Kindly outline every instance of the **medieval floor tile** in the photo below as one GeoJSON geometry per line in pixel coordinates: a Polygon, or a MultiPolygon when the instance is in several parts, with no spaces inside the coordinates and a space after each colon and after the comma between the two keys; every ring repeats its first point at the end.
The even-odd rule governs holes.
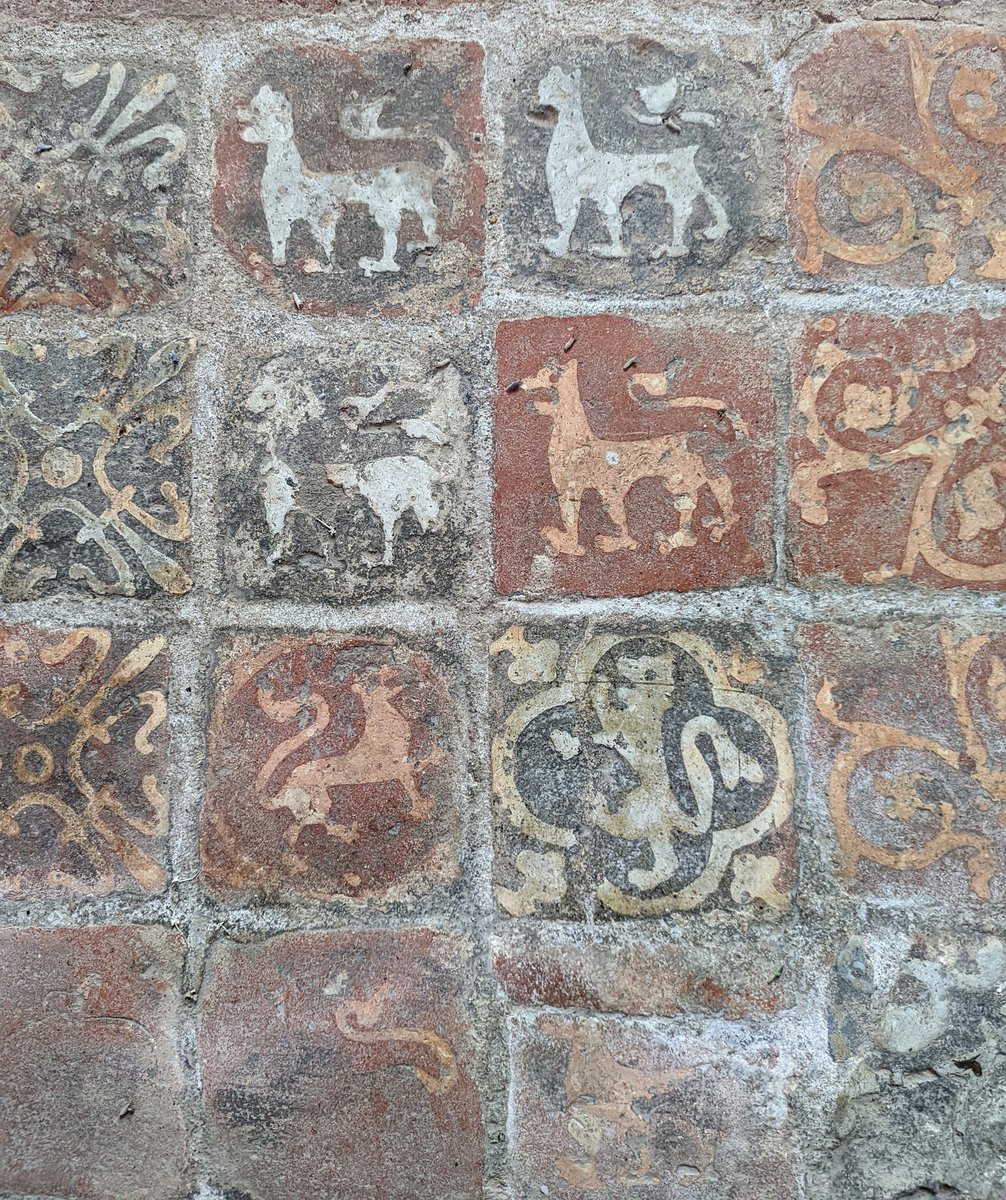
{"type": "Polygon", "coordinates": [[[795,424],[790,441],[791,480],[788,554],[793,575],[808,587],[840,579],[847,583],[916,582],[932,587],[1001,588],[1006,580],[1006,511],[1002,490],[1006,476],[1006,441],[1001,390],[1006,374],[1006,319],[985,320],[972,310],[949,318],[927,313],[899,320],[846,313],[809,326],[794,364],[795,424]]]}
{"type": "Polygon", "coordinates": [[[482,51],[476,44],[421,41],[386,45],[359,53],[324,46],[267,54],[231,85],[231,98],[224,102],[218,139],[214,215],[220,237],[248,271],[288,307],[315,313],[380,311],[391,314],[433,307],[454,312],[479,293],[484,235],[483,121],[481,111],[482,51]]]}
{"type": "Polygon", "coordinates": [[[736,270],[768,217],[777,154],[768,153],[772,137],[765,117],[771,102],[753,49],[748,71],[705,48],[672,52],[649,38],[614,42],[568,39],[521,63],[506,105],[506,202],[502,216],[508,269],[519,281],[558,290],[650,297],[685,290],[707,290],[736,270]]]}
{"type": "Polygon", "coordinates": [[[223,894],[305,895],[320,899],[408,901],[456,877],[460,811],[459,733],[454,711],[460,700],[459,681],[448,678],[427,654],[390,637],[375,640],[320,634],[258,643],[243,637],[225,649],[210,718],[207,793],[201,829],[203,871],[212,891],[223,894]]]}
{"type": "Polygon", "coordinates": [[[183,1084],[176,1030],[181,1003],[180,980],[184,947],[181,935],[154,927],[126,926],[74,930],[0,929],[0,1079],[0,1190],[5,1196],[27,1194],[76,1200],[174,1200],[188,1193],[188,1164],[182,1108],[183,1084]]]}
{"type": "Polygon", "coordinates": [[[566,926],[529,928],[504,925],[495,935],[493,959],[494,974],[512,1003],[648,1016],[676,1016],[682,1014],[711,1014],[733,1019],[776,1012],[792,1004],[794,992],[784,940],[759,938],[750,927],[739,937],[709,935],[669,944],[662,932],[630,940],[625,924],[617,927],[617,936],[605,938],[596,926],[587,937],[579,937],[566,926]]]}
{"type": "Polygon", "coordinates": [[[766,1200],[789,1200],[798,1195],[788,1141],[787,1064],[777,1047],[767,1042],[670,1035],[627,1021],[542,1016],[530,1024],[515,1021],[511,1027],[513,1068],[511,1108],[515,1115],[514,1166],[520,1200],[546,1195],[622,1200],[628,1196],[659,1196],[674,1200],[709,1200],[745,1192],[756,1179],[758,1195],[766,1200]]]}
{"type": "Polygon", "coordinates": [[[974,310],[948,317],[924,314],[899,320],[849,313],[825,318],[808,328],[793,367],[797,409],[790,445],[792,475],[788,555],[794,577],[809,587],[836,580],[852,584],[910,581],[931,586],[1000,589],[1006,581],[1006,439],[1002,387],[1006,374],[1006,319],[983,320],[974,310]]]}
{"type": "Polygon", "coordinates": [[[388,1200],[475,1200],[482,1195],[482,1129],[478,1093],[472,1080],[473,1052],[465,988],[466,950],[456,939],[422,930],[400,932],[288,934],[257,944],[216,943],[211,954],[200,1032],[201,1075],[213,1136],[211,1168],[218,1184],[252,1200],[302,1200],[307,1196],[373,1196],[388,1200]]]}
{"type": "Polygon", "coordinates": [[[822,1173],[821,1186],[837,1200],[857,1200],[870,1194],[907,1196],[926,1194],[983,1198],[999,1195],[1006,1186],[1006,1157],[1003,1153],[1002,1124],[1006,1106],[1006,1018],[1002,1001],[1006,974],[1006,944],[1001,937],[948,935],[927,929],[923,934],[882,937],[875,932],[851,936],[833,955],[829,1020],[831,1050],[843,1074],[834,1115],[834,1148],[822,1173]]]}
{"type": "Polygon", "coordinates": [[[157,892],[164,888],[168,815],[166,788],[168,736],[167,711],[168,658],[165,639],[90,628],[55,630],[19,625],[0,627],[0,895],[20,897],[136,891],[157,892]]]}
{"type": "Polygon", "coordinates": [[[774,405],[765,348],[752,339],[693,325],[668,331],[609,316],[506,322],[497,331],[499,389],[494,412],[495,466],[494,525],[497,586],[502,593],[620,595],[721,586],[767,577],[771,570],[774,405]]]}
{"type": "Polygon", "coordinates": [[[169,70],[120,62],[88,63],[64,70],[63,65],[14,61],[0,75],[0,212],[0,244],[6,256],[0,271],[0,312],[53,305],[122,314],[134,306],[148,307],[185,279],[189,251],[185,194],[186,178],[187,118],[176,75],[169,70]]]}
{"type": "Polygon", "coordinates": [[[0,461],[8,473],[0,488],[0,595],[11,601],[67,591],[146,598],[161,592],[177,597],[192,587],[188,568],[191,402],[187,393],[188,365],[196,346],[189,338],[143,345],[127,334],[109,334],[100,338],[45,344],[9,339],[0,345],[0,461]]]}
{"type": "Polygon", "coordinates": [[[870,628],[806,626],[801,637],[800,660],[807,678],[810,704],[808,742],[814,798],[826,801],[835,840],[839,875],[851,893],[882,900],[963,906],[1006,900],[1006,776],[1004,759],[1006,711],[1006,636],[1001,628],[978,633],[915,621],[870,628]]]}
{"type": "Polygon", "coordinates": [[[783,665],[761,652],[744,629],[657,628],[638,621],[631,629],[589,628],[582,625],[511,627],[490,648],[494,660],[490,726],[499,731],[492,744],[491,762],[495,809],[495,893],[501,910],[513,916],[533,915],[576,919],[651,916],[702,909],[773,916],[788,910],[795,849],[791,818],[794,795],[794,770],[786,720],[779,707],[786,685],[783,665]]]}
{"type": "Polygon", "coordinates": [[[444,344],[418,345],[385,339],[289,350],[270,356],[242,351],[243,368],[225,420],[222,484],[225,574],[235,591],[272,597],[306,599],[374,599],[392,594],[454,596],[472,557],[474,516],[468,490],[472,473],[468,382],[444,344]]]}
{"type": "Polygon", "coordinates": [[[1006,151],[993,94],[1006,37],[978,30],[885,22],[835,32],[794,73],[788,136],[788,206],[792,248],[800,268],[824,280],[901,285],[940,284],[953,277],[969,281],[1006,280],[1006,151]]]}

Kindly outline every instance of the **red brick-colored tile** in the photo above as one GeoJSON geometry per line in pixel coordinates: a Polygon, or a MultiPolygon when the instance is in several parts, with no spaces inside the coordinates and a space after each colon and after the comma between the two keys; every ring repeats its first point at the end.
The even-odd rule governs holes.
{"type": "Polygon", "coordinates": [[[940,284],[952,277],[975,282],[1006,279],[1006,152],[996,115],[994,64],[1006,46],[1006,36],[982,31],[884,22],[836,32],[793,73],[793,96],[788,133],[788,204],[791,241],[796,261],[809,274],[826,279],[901,285],[940,284]]]}
{"type": "Polygon", "coordinates": [[[621,595],[722,586],[766,577],[770,573],[773,405],[765,348],[751,339],[706,328],[655,329],[615,316],[505,322],[498,329],[499,393],[495,401],[494,520],[497,588],[503,593],[621,595]]]}
{"type": "Polygon", "coordinates": [[[950,626],[902,623],[868,630],[820,626],[805,627],[800,652],[809,687],[810,719],[808,742],[815,800],[828,811],[840,879],[851,893],[882,900],[977,906],[1006,899],[1006,763],[1003,752],[1006,717],[1006,636],[1000,628],[975,633],[950,626]]]}
{"type": "Polygon", "coordinates": [[[425,654],[395,641],[317,635],[283,638],[263,644],[240,638],[229,650],[218,680],[210,723],[207,795],[201,830],[203,871],[212,888],[220,893],[304,894],[319,898],[408,899],[457,874],[457,731],[449,684],[425,654]]]}
{"type": "Polygon", "coordinates": [[[498,934],[493,959],[495,976],[507,996],[515,1003],[638,1015],[674,1016],[683,1013],[714,1013],[733,1019],[757,1013],[774,1013],[791,1002],[792,988],[787,966],[776,941],[759,941],[751,929],[746,931],[742,945],[710,940],[669,945],[657,938],[631,942],[622,929],[617,940],[581,939],[523,928],[498,934]]]}
{"type": "Polygon", "coordinates": [[[451,312],[478,298],[483,253],[485,176],[482,166],[484,127],[481,111],[482,49],[473,43],[421,42],[385,44],[360,54],[326,46],[268,53],[233,83],[220,111],[221,124],[216,143],[217,182],[212,202],[217,232],[245,268],[285,306],[309,313],[381,311],[390,315],[435,305],[451,312]],[[395,205],[382,201],[394,173],[395,205]],[[400,208],[401,228],[389,213],[400,208]]]}
{"type": "Polygon", "coordinates": [[[0,111],[4,116],[0,148],[0,212],[0,242],[5,260],[0,275],[0,311],[56,306],[121,314],[136,306],[148,307],[185,280],[188,259],[187,208],[185,196],[188,126],[183,85],[172,71],[155,63],[108,62],[67,69],[65,63],[20,61],[0,81],[0,111]]]}
{"type": "Polygon", "coordinates": [[[619,1200],[628,1195],[716,1197],[745,1193],[756,1178],[759,1196],[771,1200],[788,1200],[797,1194],[787,1137],[786,1077],[777,1048],[765,1043],[730,1044],[711,1036],[697,1038],[654,1031],[639,1025],[608,1020],[541,1017],[533,1024],[515,1023],[512,1032],[515,1173],[528,1190],[522,1193],[619,1200]]]}
{"type": "Polygon", "coordinates": [[[1006,318],[987,320],[971,310],[952,317],[924,314],[899,320],[846,313],[822,319],[808,328],[794,365],[795,421],[790,444],[791,472],[788,555],[795,578],[811,586],[837,579],[852,584],[909,581],[936,587],[1001,588],[1006,581],[1006,439],[1001,384],[1006,367],[1006,318]]]}
{"type": "Polygon", "coordinates": [[[164,888],[168,815],[166,787],[168,738],[167,711],[168,660],[165,639],[94,628],[55,630],[26,625],[0,626],[0,895],[31,897],[72,893],[101,894],[116,891],[159,891],[164,888]]]}
{"type": "Polygon", "coordinates": [[[478,1095],[472,1079],[471,1019],[465,998],[466,958],[462,945],[453,938],[426,931],[289,934],[256,944],[217,943],[210,957],[200,1036],[203,1089],[212,1125],[211,1168],[215,1183],[261,1200],[302,1200],[306,1196],[369,1196],[386,1200],[472,1200],[482,1195],[482,1128],[478,1095]]]}
{"type": "Polygon", "coordinates": [[[183,1087],[176,1030],[181,1001],[179,984],[184,945],[180,934],[152,927],[106,927],[81,930],[6,929],[0,936],[0,1193],[54,1196],[71,1200],[174,1200],[188,1194],[187,1161],[182,1105],[183,1087]]]}

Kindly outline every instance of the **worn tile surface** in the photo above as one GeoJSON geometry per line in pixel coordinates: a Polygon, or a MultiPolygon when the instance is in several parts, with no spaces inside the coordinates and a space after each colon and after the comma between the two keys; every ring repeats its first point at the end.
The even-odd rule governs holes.
{"type": "Polygon", "coordinates": [[[740,1193],[756,1178],[760,1196],[780,1200],[798,1195],[787,1145],[788,1112],[785,1091],[785,1068],[775,1045],[750,1041],[743,1047],[657,1031],[631,1022],[542,1016],[533,1023],[514,1022],[511,1027],[514,1074],[511,1086],[516,1117],[515,1166],[520,1200],[543,1195],[608,1198],[661,1196],[671,1200],[715,1200],[740,1193]]]}
{"type": "MultiPolygon", "coordinates": [[[[758,119],[768,102],[753,49],[747,62],[751,72],[706,48],[667,48],[650,38],[605,42],[572,38],[544,47],[521,64],[505,99],[506,139],[504,222],[508,270],[524,285],[647,297],[683,290],[704,290],[728,271],[761,226],[774,167],[765,128],[758,119]]],[[[746,52],[737,40],[733,51],[742,62],[746,52]]]]}
{"type": "Polygon", "coordinates": [[[788,204],[792,248],[798,265],[811,276],[844,281],[901,285],[941,284],[950,279],[1000,281],[1006,278],[1006,203],[1002,198],[1006,172],[1006,153],[996,97],[997,73],[1006,38],[1000,31],[885,22],[832,32],[793,74],[788,133],[788,204]]]}
{"type": "Polygon", "coordinates": [[[472,43],[422,42],[385,44],[360,53],[318,46],[268,53],[232,84],[220,112],[214,216],[219,234],[244,267],[282,303],[308,312],[416,310],[432,304],[454,311],[479,295],[484,235],[483,122],[481,112],[482,49],[472,43]]]}
{"type": "Polygon", "coordinates": [[[668,944],[666,938],[628,938],[626,925],[617,927],[616,936],[602,937],[596,928],[583,938],[571,933],[568,926],[532,929],[507,925],[498,931],[494,942],[493,969],[500,986],[513,1003],[647,1016],[676,1016],[690,1013],[719,1015],[732,1020],[756,1014],[773,1014],[793,1004],[795,991],[788,973],[784,946],[745,930],[743,938],[709,937],[668,944]]]}
{"type": "Polygon", "coordinates": [[[221,486],[227,536],[224,541],[226,577],[237,591],[267,596],[312,599],[371,599],[388,594],[451,595],[459,585],[472,547],[470,420],[466,379],[437,342],[429,346],[383,340],[347,342],[343,346],[301,347],[246,365],[233,392],[225,430],[226,451],[221,486]]]}
{"type": "Polygon", "coordinates": [[[319,634],[255,643],[244,637],[225,648],[209,725],[209,770],[201,833],[203,870],[214,890],[224,893],[304,894],[319,897],[407,899],[453,877],[457,870],[459,743],[454,707],[462,697],[456,680],[449,683],[426,654],[390,637],[373,640],[319,634]]]}
{"type": "Polygon", "coordinates": [[[182,1108],[183,1084],[176,1029],[181,1002],[180,981],[184,945],[180,934],[155,927],[126,926],[73,930],[5,929],[0,932],[0,1120],[0,1189],[5,1195],[28,1194],[72,1199],[114,1197],[118,1200],[172,1200],[188,1193],[188,1161],[182,1108]]]}
{"type": "Polygon", "coordinates": [[[146,61],[61,64],[21,60],[6,64],[0,83],[0,247],[5,253],[0,272],[0,311],[50,306],[64,306],[119,315],[134,307],[149,307],[185,280],[189,253],[186,194],[188,127],[182,86],[174,72],[146,61]]]}
{"type": "Polygon", "coordinates": [[[1006,440],[1002,388],[1006,375],[1006,320],[983,320],[975,311],[948,317],[924,314],[902,319],[846,314],[823,318],[808,328],[794,363],[796,410],[790,446],[791,476],[788,554],[793,575],[810,587],[838,580],[854,585],[908,581],[929,586],[999,590],[1006,581],[1006,440]]]}
{"type": "Polygon", "coordinates": [[[0,895],[23,897],[136,891],[157,892],[164,888],[168,821],[168,659],[166,638],[97,628],[57,630],[25,625],[0,626],[0,895]]]}
{"type": "Polygon", "coordinates": [[[668,331],[609,316],[506,322],[497,331],[499,390],[494,406],[494,533],[497,587],[503,593],[617,595],[718,586],[766,578],[770,571],[774,407],[765,348],[748,338],[694,325],[668,331]]]}
{"type": "Polygon", "coordinates": [[[836,1144],[819,1180],[839,1200],[852,1200],[869,1194],[966,1196],[986,1200],[1001,1195],[1006,1184],[1003,1124],[1006,1108],[1004,984],[1006,977],[1006,942],[994,936],[963,937],[927,930],[923,935],[852,936],[834,953],[829,1020],[832,1052],[844,1075],[833,1120],[836,1144]]]}
{"type": "Polygon", "coordinates": [[[660,629],[639,624],[630,629],[590,629],[571,623],[563,626],[511,627],[493,644],[492,781],[495,799],[495,893],[501,910],[514,916],[634,917],[700,909],[778,914],[788,909],[793,850],[791,822],[795,778],[786,719],[778,706],[783,682],[781,665],[765,657],[745,630],[660,629]]]}
{"type": "Polygon", "coordinates": [[[21,600],[59,592],[145,597],[163,593],[178,597],[193,585],[188,570],[191,405],[189,364],[196,347],[191,338],[142,343],[126,333],[71,341],[33,342],[8,338],[0,348],[0,591],[6,600],[21,600]]]}
{"type": "Polygon", "coordinates": [[[811,724],[808,741],[814,797],[819,806],[826,798],[840,879],[852,893],[882,900],[961,906],[1001,905],[1006,894],[1006,776],[1004,769],[1006,706],[1006,635],[996,627],[978,633],[948,625],[902,622],[868,630],[819,626],[804,628],[800,656],[807,678],[811,724]]]}
{"type": "Polygon", "coordinates": [[[471,1200],[482,1195],[482,1132],[477,1093],[472,1078],[473,1056],[465,996],[465,952],[458,940],[426,931],[290,934],[256,944],[216,943],[210,960],[200,1037],[203,1086],[213,1131],[212,1168],[218,1184],[252,1200],[300,1200],[307,1195],[380,1197],[384,1200],[471,1200]]]}

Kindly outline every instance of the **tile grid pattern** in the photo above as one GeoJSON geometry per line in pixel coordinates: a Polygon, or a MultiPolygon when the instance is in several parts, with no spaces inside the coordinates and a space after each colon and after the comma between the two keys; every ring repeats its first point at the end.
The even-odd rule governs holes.
{"type": "MultiPolygon", "coordinates": [[[[954,711],[939,689],[941,625],[956,646],[985,637],[973,655],[993,654],[1001,608],[994,588],[794,582],[787,443],[800,409],[790,370],[811,325],[845,311],[887,320],[938,312],[959,326],[932,354],[950,355],[987,335],[965,310],[992,318],[1001,306],[1001,285],[968,269],[959,279],[889,283],[879,270],[832,279],[801,274],[785,241],[781,189],[768,206],[756,260],[720,270],[709,293],[562,290],[508,273],[508,121],[534,101],[514,102],[511,80],[531,80],[527,59],[569,14],[522,4],[500,13],[463,3],[419,9],[369,6],[273,20],[80,24],[71,61],[170,62],[188,111],[189,278],[145,313],[83,315],[49,306],[5,315],[5,337],[52,345],[125,332],[149,347],[192,336],[198,348],[185,378],[193,406],[191,591],[176,598],[91,597],[79,591],[3,604],[3,623],[62,630],[92,625],[169,644],[167,889],[157,895],[5,897],[2,924],[12,930],[164,925],[184,934],[184,955],[143,934],[179,1001],[156,1035],[181,1059],[186,1152],[150,1194],[258,1195],[240,1131],[244,1111],[252,1129],[284,1130],[289,1113],[253,1114],[249,1063],[215,1062],[205,1047],[226,1043],[227,961],[234,945],[271,947],[252,975],[311,981],[288,999],[296,1021],[335,1021],[316,997],[333,988],[349,1033],[304,1058],[311,1033],[276,1033],[270,998],[247,1016],[293,1076],[398,1079],[419,1146],[452,1119],[452,1070],[480,1090],[482,1132],[467,1128],[466,1168],[440,1179],[431,1165],[418,1183],[440,1196],[492,1195],[616,1194],[633,1185],[654,1196],[706,1172],[711,1120],[693,1093],[697,1059],[711,1057],[715,1112],[732,1114],[734,1170],[764,1181],[771,1195],[830,1195],[844,1176],[883,1196],[945,1176],[964,1195],[989,1196],[1001,1149],[981,1127],[964,1154],[949,1159],[921,1138],[914,1159],[894,1078],[927,1068],[926,1051],[957,1070],[931,1109],[946,1126],[1004,1084],[965,1065],[994,1045],[1002,943],[1001,846],[985,828],[901,891],[882,870],[858,890],[838,874],[819,686],[826,674],[867,689],[856,716],[955,746],[954,711]],[[767,665],[796,760],[792,906],[773,920],[731,904],[614,922],[547,910],[507,914],[497,901],[511,845],[494,825],[490,745],[515,698],[499,654],[488,663],[486,649],[516,625],[563,644],[610,630],[694,631],[767,665]],[[497,325],[534,316],[572,324],[590,313],[676,330],[698,323],[758,338],[767,349],[775,408],[774,559],[765,581],[717,590],[587,598],[540,594],[528,600],[497,595],[490,572],[497,325]],[[479,303],[455,316],[424,310],[401,316],[312,315],[275,305],[239,268],[210,226],[215,117],[234,80],[263,52],[326,43],[348,50],[417,37],[476,42],[485,48],[486,262],[479,303]],[[453,753],[464,764],[454,785],[461,818],[455,881],[395,904],[214,896],[200,876],[199,830],[212,688],[231,636],[375,635],[391,630],[411,645],[436,648],[463,689],[453,753]],[[391,592],[377,600],[240,599],[230,593],[224,457],[239,389],[235,339],[314,360],[319,348],[401,338],[437,362],[440,343],[457,347],[472,425],[471,558],[441,599],[391,592]],[[380,955],[399,937],[419,982],[400,984],[413,1009],[368,1010],[381,979],[354,965],[343,993],[339,973],[357,934],[380,955]],[[888,1029],[900,964],[952,1014],[925,1044],[904,1045],[888,1029]],[[692,1116],[684,1129],[578,1101],[574,1088],[640,1103],[669,1095],[692,1116]],[[839,1128],[833,1111],[860,1057],[885,1085],[839,1128]],[[876,702],[869,671],[886,671],[933,708],[922,728],[911,709],[876,702]],[[373,1029],[416,1027],[443,1039],[383,1058],[373,1029]],[[860,1131],[870,1120],[887,1122],[904,1160],[879,1166],[860,1131]],[[748,1130],[752,1110],[735,1094],[739,1077],[755,1080],[772,1131],[748,1130]],[[573,1054],[547,1087],[528,1062],[573,1054]],[[273,936],[305,931],[329,940],[307,950],[273,936]],[[429,962],[445,968],[447,983],[427,996],[429,962]],[[987,1042],[977,1050],[961,1032],[984,1019],[987,1042]],[[619,1138],[634,1147],[628,1167],[616,1160],[619,1138]],[[425,929],[447,936],[446,949],[429,948],[425,929]],[[980,860],[987,843],[993,864],[984,885],[980,860]],[[219,1096],[244,1091],[229,1116],[219,1096]],[[201,1107],[215,1072],[212,1115],[201,1107]],[[566,1109],[553,1092],[564,1078],[566,1109]]],[[[770,95],[761,136],[777,147],[794,100],[793,66],[838,34],[828,26],[804,28],[802,14],[770,5],[763,19],[681,10],[682,40],[756,64],[770,95]]],[[[107,1152],[108,1174],[36,1173],[0,1157],[0,1190],[13,1195],[130,1195],[107,1152]]],[[[599,6],[577,15],[577,32],[612,42],[651,35],[674,47],[666,10],[599,6]]],[[[50,31],[12,17],[3,31],[18,69],[54,61],[50,31]]],[[[375,1096],[349,1087],[344,1119],[352,1126],[375,1096]]],[[[81,972],[46,986],[93,1003],[81,972]]],[[[900,803],[938,807],[946,791],[902,791],[900,803]]],[[[975,657],[992,718],[997,669],[975,657]]],[[[320,1169],[297,1186],[357,1187],[320,1169]]],[[[588,894],[608,864],[585,855],[588,894]]],[[[416,1185],[396,1181],[387,1195],[423,1194],[416,1185]]],[[[265,1180],[261,1196],[284,1195],[282,1181],[265,1180]]],[[[317,1098],[289,1089],[304,1113],[317,1098]]],[[[310,1150],[280,1141],[292,1161],[310,1150]]],[[[283,1082],[257,1089],[282,1098],[283,1082]]],[[[911,761],[884,768],[907,777],[911,761]]]]}

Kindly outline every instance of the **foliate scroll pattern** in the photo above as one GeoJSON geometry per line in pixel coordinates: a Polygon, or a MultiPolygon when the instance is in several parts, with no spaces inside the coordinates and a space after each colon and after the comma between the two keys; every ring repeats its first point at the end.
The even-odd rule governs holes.
{"type": "Polygon", "coordinates": [[[188,245],[180,184],[188,141],[175,75],[169,72],[143,77],[120,62],[88,64],[59,74],[39,74],[0,60],[0,309],[17,310],[51,304],[121,314],[137,303],[148,304],[183,278],[188,245]]]}
{"type": "MultiPolygon", "coordinates": [[[[837,322],[829,317],[817,325],[819,341],[797,397],[806,443],[813,450],[793,471],[792,499],[804,523],[825,530],[832,518],[827,487],[847,475],[879,473],[896,482],[902,495],[914,488],[904,543],[896,546],[898,557],[864,573],[864,581],[879,584],[896,577],[915,578],[922,566],[950,585],[990,586],[1006,582],[1006,507],[1003,490],[1006,473],[1004,386],[1006,378],[993,329],[984,342],[968,335],[948,339],[945,350],[927,361],[895,362],[877,348],[881,337],[852,348],[845,346],[837,322]]],[[[893,493],[889,511],[899,509],[893,493]]],[[[835,539],[849,531],[835,530],[835,539]]]]}
{"type": "Polygon", "coordinates": [[[195,342],[183,338],[142,354],[133,337],[114,334],[57,348],[11,340],[0,349],[0,459],[9,467],[0,478],[0,590],[11,599],[23,599],[68,586],[102,595],[146,595],[158,589],[175,596],[188,592],[192,582],[180,558],[190,535],[188,484],[190,406],[175,379],[194,354],[195,342]]]}
{"type": "Polygon", "coordinates": [[[817,142],[805,156],[796,179],[796,214],[806,244],[798,264],[813,275],[823,270],[827,256],[862,266],[882,267],[913,251],[923,251],[926,280],[940,285],[958,270],[964,243],[975,232],[982,248],[975,272],[990,280],[1006,279],[1006,225],[1001,204],[1001,172],[1006,141],[1006,125],[996,119],[1001,108],[995,97],[1006,81],[1003,60],[1006,38],[960,30],[944,34],[927,49],[918,33],[908,26],[878,26],[867,33],[885,53],[886,76],[874,85],[891,98],[889,121],[880,121],[881,128],[831,121],[824,115],[833,83],[826,68],[815,81],[798,84],[791,109],[794,127],[817,142]],[[862,238],[844,236],[834,230],[844,217],[865,228],[862,238]],[[898,102],[897,84],[906,72],[911,94],[903,108],[898,102]]]}
{"type": "Polygon", "coordinates": [[[130,887],[155,893],[165,886],[164,843],[169,816],[163,778],[167,737],[167,666],[165,638],[156,636],[128,647],[104,629],[82,628],[64,633],[9,626],[0,630],[0,894],[29,895],[59,891],[99,894],[130,887]]]}
{"type": "Polygon", "coordinates": [[[952,702],[956,737],[936,738],[877,721],[847,719],[834,680],[824,679],[815,698],[818,714],[846,736],[830,770],[827,797],[837,839],[843,873],[850,879],[870,864],[895,873],[920,872],[938,863],[950,872],[963,868],[974,899],[988,902],[1001,872],[1002,843],[990,830],[1003,825],[1006,818],[1006,776],[994,757],[1006,723],[1006,665],[1001,642],[985,634],[958,638],[946,627],[938,632],[945,682],[952,702]],[[885,840],[867,810],[881,811],[893,836],[885,840]],[[868,780],[865,810],[862,783],[868,780]]]}

